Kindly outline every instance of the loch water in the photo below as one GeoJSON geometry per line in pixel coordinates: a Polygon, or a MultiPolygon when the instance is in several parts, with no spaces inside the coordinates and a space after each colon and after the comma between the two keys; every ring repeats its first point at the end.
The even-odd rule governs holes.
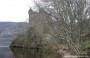
{"type": "Polygon", "coordinates": [[[58,54],[53,53],[49,52],[46,52],[41,50],[31,49],[17,48],[4,47],[0,47],[0,58],[60,58],[62,57],[58,54]]]}

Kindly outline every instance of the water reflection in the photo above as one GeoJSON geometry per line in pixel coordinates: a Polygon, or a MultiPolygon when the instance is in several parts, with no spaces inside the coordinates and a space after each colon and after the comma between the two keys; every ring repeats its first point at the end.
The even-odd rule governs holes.
{"type": "Polygon", "coordinates": [[[0,47],[0,58],[61,58],[60,54],[58,54],[54,52],[42,50],[33,49],[29,49],[19,48],[14,48],[4,47],[0,47]]]}
{"type": "Polygon", "coordinates": [[[12,53],[12,52],[9,47],[0,47],[0,58],[14,58],[14,57],[12,53]]]}
{"type": "MultiPolygon", "coordinates": [[[[42,50],[32,49],[23,49],[20,48],[16,49],[11,49],[13,52],[13,56],[14,54],[15,58],[56,58],[54,53],[46,52],[42,50]]],[[[59,56],[59,58],[60,58],[60,57],[59,56]]]]}

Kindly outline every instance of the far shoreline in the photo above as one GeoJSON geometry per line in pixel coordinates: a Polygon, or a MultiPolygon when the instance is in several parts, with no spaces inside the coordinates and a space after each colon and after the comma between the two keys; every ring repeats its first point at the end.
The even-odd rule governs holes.
{"type": "Polygon", "coordinates": [[[6,47],[10,47],[8,46],[0,46],[0,48],[6,47]]]}

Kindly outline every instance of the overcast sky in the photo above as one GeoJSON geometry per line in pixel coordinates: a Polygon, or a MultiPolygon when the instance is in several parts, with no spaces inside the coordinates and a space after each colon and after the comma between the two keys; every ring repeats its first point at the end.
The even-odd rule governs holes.
{"type": "Polygon", "coordinates": [[[29,21],[28,20],[28,11],[31,5],[32,7],[33,5],[33,4],[32,0],[0,0],[0,22],[3,21],[17,22],[29,21]]]}

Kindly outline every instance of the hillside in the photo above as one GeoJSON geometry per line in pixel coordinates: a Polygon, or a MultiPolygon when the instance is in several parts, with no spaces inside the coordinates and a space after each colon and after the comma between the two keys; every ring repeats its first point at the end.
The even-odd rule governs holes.
{"type": "Polygon", "coordinates": [[[2,42],[11,41],[10,38],[12,39],[12,37],[18,34],[23,34],[25,31],[26,33],[26,31],[28,28],[28,23],[24,22],[0,22],[0,41],[2,42]],[[9,39],[6,39],[7,38],[9,39]]]}

